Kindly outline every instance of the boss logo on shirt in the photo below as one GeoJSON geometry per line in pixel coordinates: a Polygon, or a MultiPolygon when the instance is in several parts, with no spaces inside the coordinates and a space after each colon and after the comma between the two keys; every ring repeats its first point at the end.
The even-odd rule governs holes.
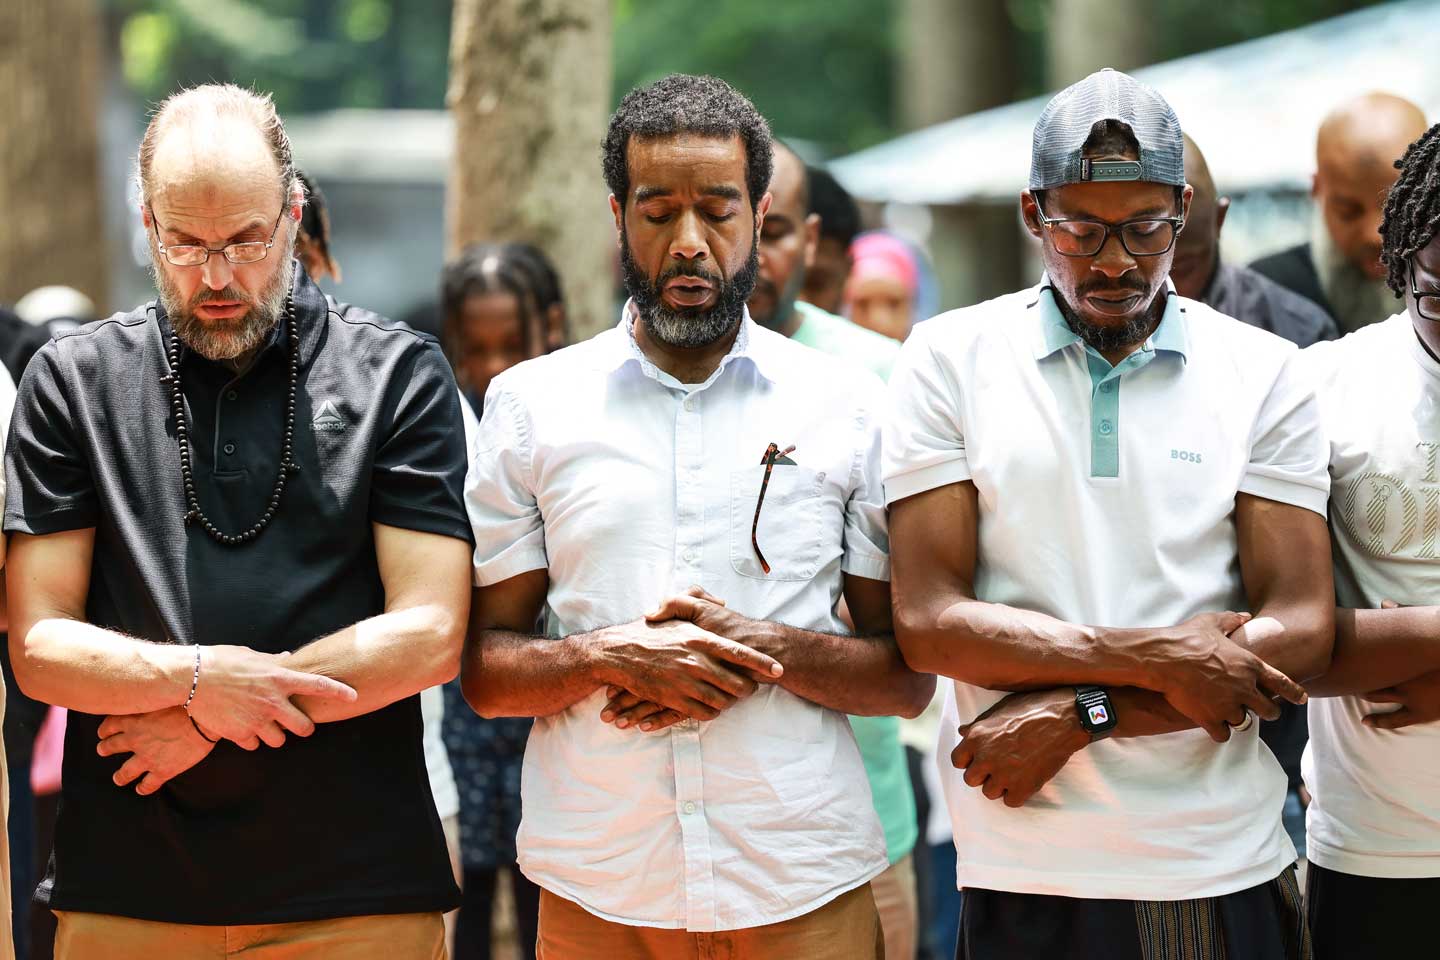
{"type": "Polygon", "coordinates": [[[1200,464],[1203,461],[1200,453],[1172,448],[1170,452],[1170,458],[1173,460],[1183,461],[1196,464],[1200,464]]]}

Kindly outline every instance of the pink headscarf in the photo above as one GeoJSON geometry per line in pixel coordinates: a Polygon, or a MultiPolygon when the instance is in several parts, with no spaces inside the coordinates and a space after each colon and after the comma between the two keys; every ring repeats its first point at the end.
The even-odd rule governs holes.
{"type": "Polygon", "coordinates": [[[918,294],[919,268],[914,254],[906,243],[893,235],[883,231],[871,231],[859,235],[851,242],[850,253],[854,263],[847,287],[847,301],[850,288],[860,280],[875,276],[887,276],[898,280],[907,288],[913,298],[918,294]]]}

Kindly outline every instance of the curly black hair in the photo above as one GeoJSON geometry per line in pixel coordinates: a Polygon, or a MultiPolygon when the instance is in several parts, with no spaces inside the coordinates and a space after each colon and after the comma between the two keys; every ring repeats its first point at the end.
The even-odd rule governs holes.
{"type": "Polygon", "coordinates": [[[1393,164],[1401,173],[1387,195],[1380,232],[1382,237],[1381,261],[1387,269],[1387,284],[1397,297],[1403,297],[1409,289],[1408,259],[1429,243],[1440,231],[1440,124],[1436,124],[1407,148],[1402,158],[1393,164]]]}
{"type": "Polygon", "coordinates": [[[768,189],[772,173],[772,139],[768,123],[745,96],[723,80],[714,77],[673,74],[646,86],[635,88],[624,97],[611,118],[602,146],[602,167],[607,186],[623,207],[629,191],[627,150],[630,138],[653,139],[688,133],[725,138],[738,134],[742,141],[747,161],[746,183],[752,210],[768,189]]]}

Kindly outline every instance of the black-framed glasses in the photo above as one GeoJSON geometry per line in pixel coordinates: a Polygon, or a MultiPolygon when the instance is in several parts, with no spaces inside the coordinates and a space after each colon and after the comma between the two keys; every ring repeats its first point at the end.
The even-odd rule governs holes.
{"type": "Polygon", "coordinates": [[[1112,233],[1118,234],[1123,248],[1133,257],[1157,256],[1169,252],[1185,222],[1184,217],[1140,218],[1113,224],[1092,219],[1048,218],[1037,201],[1036,208],[1041,223],[1050,229],[1056,251],[1065,256],[1078,257],[1091,257],[1100,253],[1112,233]]]}
{"type": "Polygon", "coordinates": [[[1418,287],[1417,270],[1413,256],[1408,262],[1411,284],[1411,293],[1415,301],[1419,315],[1423,318],[1434,321],[1440,322],[1440,292],[1421,292],[1418,287]]]}
{"type": "Polygon", "coordinates": [[[777,460],[785,458],[797,448],[793,445],[781,451],[776,443],[770,442],[760,462],[765,467],[752,524],[752,547],[764,573],[769,574],[771,569],[758,544],[758,522],[773,468],[777,460]]]}
{"type": "Polygon", "coordinates": [[[158,230],[158,222],[151,207],[150,213],[157,246],[168,262],[177,266],[199,266],[205,264],[213,254],[223,254],[230,263],[240,265],[254,263],[264,259],[275,242],[286,208],[282,207],[270,237],[267,241],[249,241],[228,244],[221,248],[209,248],[201,245],[181,244],[167,246],[161,241],[158,230]]]}

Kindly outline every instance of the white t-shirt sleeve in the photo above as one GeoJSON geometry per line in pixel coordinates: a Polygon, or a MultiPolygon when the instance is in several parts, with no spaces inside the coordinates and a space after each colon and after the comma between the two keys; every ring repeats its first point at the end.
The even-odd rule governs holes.
{"type": "Polygon", "coordinates": [[[420,696],[423,723],[422,742],[428,777],[438,815],[443,819],[458,815],[460,805],[458,789],[443,738],[444,697],[441,686],[434,686],[421,691],[420,696]]]}
{"type": "Polygon", "coordinates": [[[474,555],[474,581],[477,586],[491,585],[548,565],[542,519],[535,496],[531,466],[532,438],[529,419],[516,396],[492,383],[482,417],[474,430],[474,444],[466,443],[471,452],[465,487],[465,502],[476,545],[474,555]]]}
{"type": "MultiPolygon", "coordinates": [[[[8,443],[8,434],[14,406],[16,401],[16,388],[6,368],[0,365],[0,516],[4,515],[5,499],[5,471],[3,467],[4,453],[8,443]]],[[[6,540],[4,532],[0,529],[0,567],[3,567],[6,554],[6,540]]]]}
{"type": "Polygon", "coordinates": [[[883,476],[886,500],[890,503],[949,484],[968,480],[972,476],[967,458],[960,389],[954,370],[934,349],[920,327],[905,345],[889,381],[887,413],[883,429],[883,476]]]}
{"type": "Polygon", "coordinates": [[[845,513],[844,549],[842,572],[873,580],[886,581],[890,580],[889,541],[884,489],[881,477],[881,454],[882,446],[881,425],[885,395],[877,378],[863,411],[859,412],[859,436],[855,454],[854,483],[845,513]]]}
{"type": "Polygon", "coordinates": [[[1249,460],[1239,486],[1239,492],[1307,509],[1326,517],[1330,487],[1328,443],[1323,428],[1320,407],[1315,392],[1313,371],[1297,350],[1288,354],[1261,408],[1252,431],[1249,460]]]}

